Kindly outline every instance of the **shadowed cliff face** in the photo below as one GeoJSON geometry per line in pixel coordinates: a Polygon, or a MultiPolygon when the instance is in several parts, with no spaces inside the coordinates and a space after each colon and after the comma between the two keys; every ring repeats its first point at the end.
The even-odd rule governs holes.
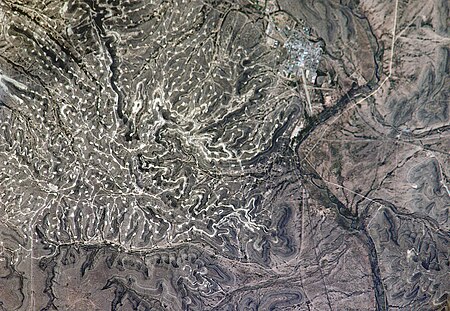
{"type": "Polygon", "coordinates": [[[448,3],[440,0],[424,4],[418,1],[211,1],[97,1],[5,1],[0,1],[0,253],[0,310],[444,310],[448,308],[449,238],[449,64],[448,3]]]}

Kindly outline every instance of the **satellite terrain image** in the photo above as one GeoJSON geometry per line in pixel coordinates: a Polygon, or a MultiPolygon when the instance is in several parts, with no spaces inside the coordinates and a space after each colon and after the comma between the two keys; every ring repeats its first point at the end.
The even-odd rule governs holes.
{"type": "Polygon", "coordinates": [[[0,311],[450,311],[450,33],[449,0],[0,0],[0,311]]]}

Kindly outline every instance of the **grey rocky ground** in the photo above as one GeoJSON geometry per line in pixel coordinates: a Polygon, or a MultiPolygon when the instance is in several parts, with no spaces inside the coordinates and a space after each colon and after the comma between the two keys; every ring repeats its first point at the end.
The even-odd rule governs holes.
{"type": "Polygon", "coordinates": [[[450,113],[449,108],[449,5],[447,1],[321,0],[237,1],[75,0],[0,0],[0,310],[306,310],[449,310],[450,113]]]}

